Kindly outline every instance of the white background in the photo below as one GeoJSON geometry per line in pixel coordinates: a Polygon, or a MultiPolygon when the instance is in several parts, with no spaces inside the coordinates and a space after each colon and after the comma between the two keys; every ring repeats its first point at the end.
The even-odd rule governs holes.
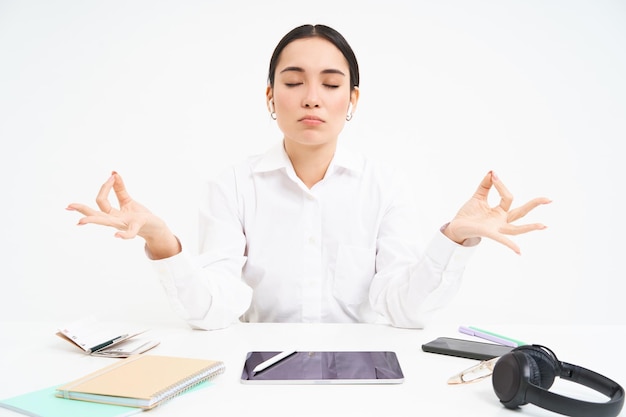
{"type": "Polygon", "coordinates": [[[122,174],[132,195],[165,219],[185,244],[196,250],[196,203],[201,179],[249,155],[264,151],[282,138],[266,111],[264,99],[269,58],[277,42],[288,30],[305,23],[323,23],[338,29],[353,46],[361,67],[361,99],[357,113],[340,139],[407,171],[421,199],[425,242],[454,214],[489,170],[495,170],[515,196],[517,205],[537,196],[549,196],[554,203],[537,209],[527,220],[545,222],[549,229],[514,238],[522,248],[521,256],[491,241],[483,241],[469,265],[459,295],[438,318],[440,322],[478,325],[485,323],[626,323],[624,256],[623,184],[626,174],[623,160],[626,129],[626,2],[620,1],[531,0],[345,1],[202,1],[198,0],[86,1],[0,1],[0,174],[2,178],[0,318],[48,319],[61,323],[89,314],[117,320],[176,321],[139,240],[125,241],[113,238],[113,230],[93,226],[77,227],[78,214],[64,210],[71,201],[95,205],[94,197],[113,169],[122,174]]]}

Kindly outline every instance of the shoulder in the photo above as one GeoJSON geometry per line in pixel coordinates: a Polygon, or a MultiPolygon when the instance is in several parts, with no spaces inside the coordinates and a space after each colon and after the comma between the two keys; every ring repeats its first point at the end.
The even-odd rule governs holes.
{"type": "Polygon", "coordinates": [[[250,155],[237,162],[233,163],[218,171],[211,176],[205,179],[205,183],[214,188],[229,189],[235,191],[245,186],[245,184],[253,182],[253,177],[256,173],[270,171],[279,169],[288,163],[288,159],[283,156],[282,147],[277,145],[264,152],[257,154],[250,155]]]}
{"type": "Polygon", "coordinates": [[[345,148],[341,150],[344,159],[350,161],[346,166],[353,170],[361,176],[363,181],[367,182],[374,186],[378,186],[388,190],[397,186],[406,185],[407,181],[406,172],[399,166],[388,162],[377,157],[355,150],[345,148]]]}
{"type": "Polygon", "coordinates": [[[258,172],[264,172],[277,170],[284,167],[290,163],[288,158],[285,153],[281,142],[262,153],[251,155],[231,166],[226,173],[237,176],[244,176],[246,177],[258,172]]]}

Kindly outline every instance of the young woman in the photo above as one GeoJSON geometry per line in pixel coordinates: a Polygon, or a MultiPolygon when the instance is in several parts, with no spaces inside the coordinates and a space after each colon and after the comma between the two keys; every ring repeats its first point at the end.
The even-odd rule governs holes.
{"type": "Polygon", "coordinates": [[[115,173],[102,185],[96,201],[99,211],[80,203],[67,206],[83,215],[78,224],[96,224],[118,228],[117,237],[128,239],[140,236],[145,240],[147,255],[153,260],[174,309],[194,328],[212,329],[225,327],[236,321],[297,322],[383,322],[402,327],[423,327],[430,314],[445,305],[459,286],[467,260],[482,236],[494,239],[519,253],[519,247],[506,236],[545,228],[540,223],[517,226],[510,224],[549,199],[539,197],[511,211],[512,195],[492,171],[485,176],[473,196],[449,223],[439,229],[426,249],[417,248],[413,213],[406,185],[394,171],[341,147],[338,139],[346,121],[351,119],[359,100],[359,74],[356,56],[342,35],[325,25],[306,25],[294,29],[279,42],[271,58],[266,93],[268,110],[284,135],[282,141],[263,155],[253,156],[209,182],[200,211],[200,254],[192,257],[162,220],[130,197],[119,174],[115,173]],[[501,197],[499,205],[490,208],[486,197],[493,186],[501,197]],[[120,208],[113,208],[107,198],[113,188],[120,208]]]}

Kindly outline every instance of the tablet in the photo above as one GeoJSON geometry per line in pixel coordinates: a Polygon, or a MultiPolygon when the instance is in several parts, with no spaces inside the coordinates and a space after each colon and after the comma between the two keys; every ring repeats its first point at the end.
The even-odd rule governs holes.
{"type": "Polygon", "coordinates": [[[260,364],[273,358],[282,352],[257,351],[247,353],[240,381],[247,384],[398,384],[404,382],[404,376],[395,352],[385,351],[336,351],[294,352],[262,370],[254,372],[255,368],[260,364]]]}

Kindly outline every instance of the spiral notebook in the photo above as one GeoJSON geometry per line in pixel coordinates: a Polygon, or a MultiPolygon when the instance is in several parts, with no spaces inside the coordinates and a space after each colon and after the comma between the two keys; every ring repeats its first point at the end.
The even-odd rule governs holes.
{"type": "Polygon", "coordinates": [[[211,379],[225,371],[224,362],[214,360],[191,358],[142,354],[129,357],[60,387],[56,388],[56,396],[64,398],[148,409],[155,407],[204,381],[211,379]]]}

